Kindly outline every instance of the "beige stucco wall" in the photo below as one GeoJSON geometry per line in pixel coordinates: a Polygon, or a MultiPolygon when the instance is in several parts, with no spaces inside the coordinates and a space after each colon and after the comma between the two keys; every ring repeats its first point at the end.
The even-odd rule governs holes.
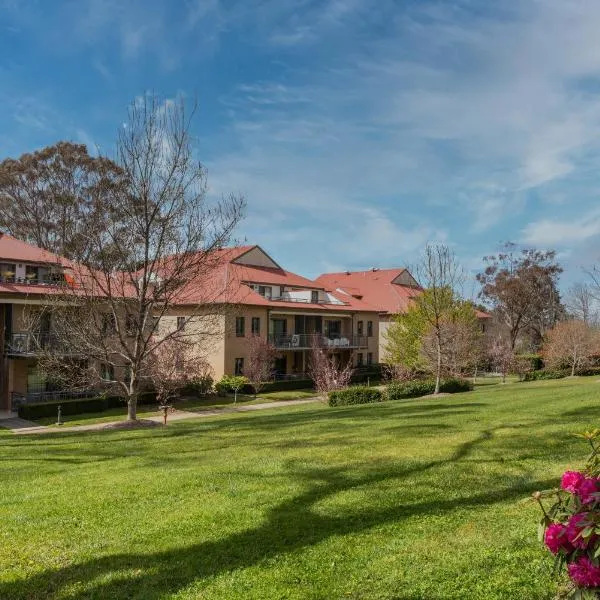
{"type": "Polygon", "coordinates": [[[393,321],[393,317],[381,315],[379,319],[379,337],[378,335],[379,343],[379,351],[380,361],[384,363],[386,362],[386,350],[387,342],[386,335],[389,328],[393,321]]]}
{"type": "Polygon", "coordinates": [[[244,306],[240,305],[232,309],[227,315],[225,321],[224,352],[224,372],[232,376],[235,372],[235,358],[244,358],[247,362],[248,350],[248,341],[251,336],[252,317],[256,317],[260,318],[260,336],[266,339],[268,332],[268,310],[263,307],[244,306]],[[245,337],[236,337],[235,327],[236,317],[245,317],[245,337]]]}

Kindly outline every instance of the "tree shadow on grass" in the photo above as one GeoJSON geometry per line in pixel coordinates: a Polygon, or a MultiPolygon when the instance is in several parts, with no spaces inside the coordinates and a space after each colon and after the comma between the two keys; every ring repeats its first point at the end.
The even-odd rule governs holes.
{"type": "MultiPolygon", "coordinates": [[[[534,490],[547,488],[554,484],[553,480],[534,480],[520,476],[513,484],[458,498],[435,500],[424,498],[417,502],[384,506],[377,503],[358,507],[354,504],[346,510],[323,510],[321,503],[342,492],[397,482],[399,487],[408,476],[459,461],[471,454],[476,447],[492,439],[494,430],[484,430],[474,439],[459,445],[449,458],[403,467],[395,463],[387,463],[380,467],[370,464],[367,472],[356,474],[356,468],[295,469],[290,475],[307,487],[305,491],[276,505],[268,511],[263,522],[256,527],[213,541],[207,541],[153,553],[124,553],[99,557],[58,569],[49,569],[22,580],[0,584],[0,598],[16,600],[39,598],[68,597],[75,600],[87,598],[135,598],[147,600],[157,600],[176,593],[194,582],[200,582],[224,573],[257,565],[266,560],[318,544],[332,537],[362,532],[377,526],[400,522],[415,516],[446,513],[457,508],[474,508],[525,497],[534,490]]],[[[131,506],[132,519],[135,519],[135,506],[131,506]]]]}

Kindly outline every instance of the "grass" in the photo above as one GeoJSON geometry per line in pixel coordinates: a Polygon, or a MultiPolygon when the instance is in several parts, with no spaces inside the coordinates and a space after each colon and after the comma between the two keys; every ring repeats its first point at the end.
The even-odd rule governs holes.
{"type": "MultiPolygon", "coordinates": [[[[70,415],[63,417],[64,423],[63,427],[120,421],[125,420],[127,416],[127,409],[125,405],[122,407],[113,408],[102,412],[90,413],[84,413],[77,415],[70,415]]],[[[264,393],[259,395],[255,398],[251,395],[238,394],[237,405],[244,406],[269,402],[293,400],[314,397],[316,393],[312,390],[295,390],[264,393]]],[[[226,397],[210,396],[203,398],[191,398],[174,403],[175,409],[192,412],[208,409],[214,410],[234,406],[234,398],[232,394],[226,397]]],[[[161,414],[158,410],[156,405],[138,406],[138,418],[144,418],[161,414]]],[[[55,426],[57,418],[53,416],[34,419],[33,422],[48,426],[55,426]]]]}
{"type": "Polygon", "coordinates": [[[22,437],[0,431],[0,599],[137,599],[142,600],[295,599],[413,600],[420,599],[552,599],[556,590],[551,558],[536,542],[537,507],[525,499],[535,490],[555,486],[563,469],[580,466],[588,449],[570,434],[599,425],[598,378],[587,378],[482,387],[471,393],[332,409],[320,404],[178,422],[159,429],[81,433],[66,431],[46,436],[22,437]]]}

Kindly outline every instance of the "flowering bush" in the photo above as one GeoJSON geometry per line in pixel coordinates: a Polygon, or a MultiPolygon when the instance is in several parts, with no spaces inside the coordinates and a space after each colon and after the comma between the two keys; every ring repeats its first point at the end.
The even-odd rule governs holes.
{"type": "Polygon", "coordinates": [[[562,475],[560,489],[535,493],[534,497],[541,507],[543,514],[540,525],[540,535],[546,547],[556,558],[557,568],[565,567],[573,585],[569,593],[571,598],[588,599],[600,598],[600,460],[599,456],[600,448],[596,441],[600,438],[600,429],[580,435],[591,445],[591,454],[583,471],[567,471],[562,475]],[[548,497],[556,498],[554,504],[548,509],[544,506],[543,499],[548,497]]]}

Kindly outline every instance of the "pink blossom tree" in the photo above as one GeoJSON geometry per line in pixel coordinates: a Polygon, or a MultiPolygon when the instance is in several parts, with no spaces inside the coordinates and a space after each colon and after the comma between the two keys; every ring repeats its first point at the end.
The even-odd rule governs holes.
{"type": "Polygon", "coordinates": [[[271,379],[272,375],[274,361],[279,356],[279,352],[264,338],[257,335],[251,337],[248,341],[248,352],[246,365],[244,367],[244,374],[253,387],[255,397],[264,387],[265,383],[271,379]]]}
{"type": "Polygon", "coordinates": [[[340,360],[336,360],[335,356],[328,353],[316,344],[312,347],[309,360],[308,371],[310,377],[313,381],[316,390],[320,395],[324,396],[331,391],[346,388],[349,384],[352,376],[353,368],[351,360],[345,363],[340,360]]]}

